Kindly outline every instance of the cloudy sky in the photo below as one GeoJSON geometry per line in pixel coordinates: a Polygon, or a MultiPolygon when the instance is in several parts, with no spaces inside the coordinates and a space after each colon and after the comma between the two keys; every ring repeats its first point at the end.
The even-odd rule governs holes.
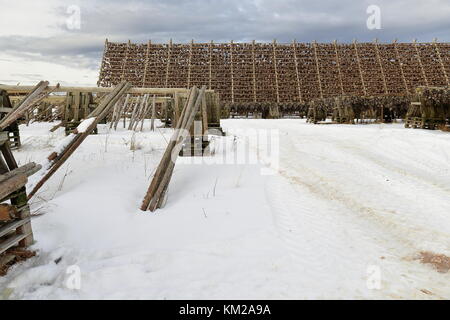
{"type": "Polygon", "coordinates": [[[31,84],[43,79],[67,85],[96,85],[105,37],[112,41],[124,41],[145,42],[150,39],[154,42],[167,42],[171,37],[175,42],[202,41],[248,41],[254,39],[261,42],[266,41],[290,42],[295,39],[300,42],[318,41],[327,42],[335,39],[341,42],[348,42],[357,39],[361,42],[378,38],[384,42],[390,42],[396,38],[400,41],[410,41],[415,38],[426,43],[436,37],[441,41],[450,41],[450,0],[277,0],[149,0],[145,1],[89,0],[60,1],[54,0],[0,0],[0,83],[17,84],[31,84]],[[366,11],[371,4],[380,7],[381,29],[369,29],[366,24],[371,15],[366,11]]]}

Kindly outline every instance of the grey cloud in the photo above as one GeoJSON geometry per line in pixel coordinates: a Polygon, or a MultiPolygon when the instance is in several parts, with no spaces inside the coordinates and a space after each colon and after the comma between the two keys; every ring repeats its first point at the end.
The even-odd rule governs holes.
{"type": "Polygon", "coordinates": [[[135,1],[102,0],[90,1],[85,0],[79,2],[81,10],[81,30],[68,31],[63,22],[68,7],[62,4],[53,9],[62,18],[57,27],[64,31],[62,35],[50,37],[8,36],[0,37],[0,44],[2,50],[32,59],[48,60],[56,63],[76,65],[88,69],[98,69],[105,37],[112,41],[127,41],[144,42],[150,39],[155,42],[167,42],[171,37],[175,42],[202,41],[248,41],[254,39],[261,41],[270,41],[275,38],[280,42],[289,42],[295,39],[308,42],[314,40],[326,42],[336,39],[341,42],[349,42],[356,38],[360,41],[372,41],[375,37],[387,43],[396,38],[400,41],[410,41],[414,38],[424,41],[430,41],[436,36],[442,41],[449,41],[450,20],[444,16],[450,16],[448,1],[442,0],[435,0],[423,9],[422,0],[343,0],[339,1],[329,0],[287,0],[283,1],[255,0],[251,1],[237,0],[195,0],[191,1],[169,0],[135,1]],[[371,4],[378,4],[382,10],[382,30],[369,31],[366,27],[366,7],[371,4]]]}

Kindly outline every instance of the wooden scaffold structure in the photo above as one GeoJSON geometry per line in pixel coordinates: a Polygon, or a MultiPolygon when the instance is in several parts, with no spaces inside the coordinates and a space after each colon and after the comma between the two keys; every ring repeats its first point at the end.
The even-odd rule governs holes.
{"type": "Polygon", "coordinates": [[[296,103],[300,105],[311,100],[340,96],[358,96],[362,97],[393,96],[413,94],[417,86],[448,86],[450,70],[450,44],[434,41],[430,43],[399,43],[395,41],[391,43],[380,43],[376,40],[371,43],[360,43],[355,40],[351,43],[301,43],[294,41],[290,44],[281,44],[275,41],[271,43],[237,43],[233,41],[226,43],[197,43],[177,44],[170,41],[166,45],[150,42],[144,44],[126,43],[117,43],[106,40],[98,84],[102,87],[109,87],[123,80],[128,80],[136,87],[169,87],[188,88],[194,85],[198,86],[205,85],[219,94],[223,103],[236,110],[242,105],[267,103],[278,105],[289,103],[296,103]]]}

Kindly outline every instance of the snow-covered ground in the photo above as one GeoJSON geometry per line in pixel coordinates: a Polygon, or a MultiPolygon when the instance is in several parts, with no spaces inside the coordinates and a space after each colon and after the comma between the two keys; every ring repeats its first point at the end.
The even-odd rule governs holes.
{"type": "MultiPolygon", "coordinates": [[[[262,164],[189,164],[177,163],[170,186],[166,206],[155,213],[142,212],[138,209],[171,133],[171,129],[147,130],[134,134],[123,129],[109,132],[106,126],[100,126],[98,135],[91,135],[32,200],[32,212],[41,215],[32,220],[38,256],[12,268],[6,277],[0,278],[0,297],[18,299],[120,299],[307,299],[324,298],[377,299],[429,299],[450,298],[450,272],[442,273],[418,259],[421,250],[450,256],[450,135],[444,132],[404,129],[401,124],[383,125],[312,125],[300,120],[237,120],[222,120],[222,127],[230,132],[237,128],[276,129],[279,133],[279,169],[274,175],[261,175],[262,164]],[[79,271],[81,283],[72,281],[79,271]]],[[[63,129],[48,133],[53,124],[40,123],[20,127],[24,146],[14,154],[22,164],[31,161],[42,162],[64,137],[63,129]]],[[[216,158],[244,143],[245,135],[216,138],[216,158]]],[[[256,158],[264,153],[265,145],[250,150],[256,158]]]]}

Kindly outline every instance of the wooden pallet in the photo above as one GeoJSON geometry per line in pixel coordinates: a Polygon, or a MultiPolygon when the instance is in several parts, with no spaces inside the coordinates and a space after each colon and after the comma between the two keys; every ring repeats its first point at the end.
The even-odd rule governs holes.
{"type": "Polygon", "coordinates": [[[422,118],[418,117],[408,117],[406,118],[405,119],[405,128],[422,128],[423,124],[422,118]]]}
{"type": "Polygon", "coordinates": [[[8,136],[11,150],[12,149],[18,149],[21,145],[20,133],[18,124],[17,123],[14,123],[7,128],[8,130],[8,136]]]}
{"type": "MultiPolygon", "coordinates": [[[[10,144],[10,149],[18,149],[21,144],[19,128],[17,121],[6,127],[5,131],[9,132],[8,136],[10,144]]],[[[5,90],[0,90],[0,120],[7,116],[13,109],[9,96],[5,90]]]]}
{"type": "Polygon", "coordinates": [[[415,117],[407,117],[405,120],[405,128],[412,128],[416,129],[416,128],[432,130],[438,129],[441,126],[445,125],[446,121],[442,119],[429,118],[415,117]]]}
{"type": "Polygon", "coordinates": [[[446,121],[442,119],[426,119],[424,120],[423,129],[435,130],[442,126],[446,124],[446,121]]]}
{"type": "MultiPolygon", "coordinates": [[[[40,166],[32,163],[19,168],[14,158],[9,145],[9,140],[7,132],[0,132],[0,148],[1,152],[0,161],[0,186],[3,190],[0,193],[0,203],[10,207],[14,212],[14,216],[7,218],[3,217],[0,221],[0,255],[9,249],[15,247],[27,247],[34,243],[30,217],[30,209],[28,203],[25,185],[27,181],[28,176],[39,170],[40,166]],[[14,186],[13,192],[9,193],[8,188],[12,188],[11,185],[14,186]],[[13,180],[18,181],[13,184],[10,182],[13,180]]],[[[3,263],[8,263],[10,259],[3,258],[3,263]]]]}

